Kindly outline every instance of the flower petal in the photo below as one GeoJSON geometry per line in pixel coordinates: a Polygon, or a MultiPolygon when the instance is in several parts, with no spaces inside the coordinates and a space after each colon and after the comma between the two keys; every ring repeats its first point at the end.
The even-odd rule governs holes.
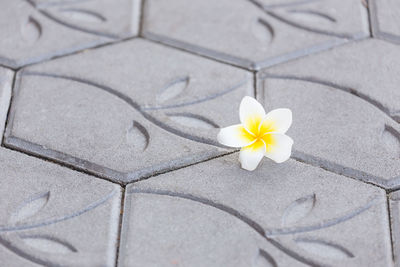
{"type": "Polygon", "coordinates": [[[255,99],[251,97],[247,96],[245,96],[242,100],[240,106],[239,114],[241,123],[245,126],[248,131],[256,135],[258,131],[259,125],[262,120],[265,116],[265,111],[262,105],[255,99]]]}
{"type": "Polygon", "coordinates": [[[262,137],[263,141],[265,142],[266,146],[265,156],[271,159],[277,163],[281,163],[285,161],[290,158],[293,141],[290,137],[284,134],[276,133],[270,133],[272,134],[267,134],[262,137]]]}
{"type": "Polygon", "coordinates": [[[224,145],[232,147],[242,147],[247,146],[253,142],[255,141],[255,137],[248,132],[241,124],[237,124],[237,125],[230,126],[228,127],[222,128],[218,134],[217,138],[218,142],[224,145]]]}
{"type": "Polygon", "coordinates": [[[281,108],[273,110],[266,115],[260,125],[260,130],[259,128],[260,133],[262,133],[275,132],[285,134],[290,127],[292,123],[292,113],[290,109],[284,108],[281,108]]]}
{"type": "Polygon", "coordinates": [[[242,148],[240,152],[239,159],[241,163],[242,168],[251,171],[255,170],[263,157],[265,155],[266,149],[265,143],[261,140],[257,140],[257,141],[250,145],[242,148]]]}

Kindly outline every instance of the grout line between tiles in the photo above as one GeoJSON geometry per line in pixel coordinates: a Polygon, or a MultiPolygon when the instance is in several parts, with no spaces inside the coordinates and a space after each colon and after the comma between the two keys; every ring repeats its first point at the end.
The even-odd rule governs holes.
{"type": "Polygon", "coordinates": [[[392,260],[394,263],[395,258],[394,247],[393,236],[392,221],[390,201],[389,197],[390,197],[388,193],[386,194],[387,210],[388,218],[389,228],[390,240],[391,248],[391,252],[392,260]]]}
{"type": "Polygon", "coordinates": [[[15,71],[13,71],[13,78],[11,84],[11,92],[9,101],[8,106],[6,117],[5,119],[3,132],[1,133],[0,137],[2,137],[0,141],[1,141],[0,145],[1,147],[4,142],[5,138],[5,133],[8,125],[10,113],[11,113],[11,105],[14,98],[14,86],[16,82],[17,72],[15,71]]]}
{"type": "Polygon", "coordinates": [[[121,239],[122,227],[124,212],[125,198],[126,190],[126,186],[122,186],[121,204],[120,207],[119,226],[118,230],[117,243],[116,254],[115,263],[115,267],[119,266],[118,265],[119,257],[120,253],[121,239]]]}

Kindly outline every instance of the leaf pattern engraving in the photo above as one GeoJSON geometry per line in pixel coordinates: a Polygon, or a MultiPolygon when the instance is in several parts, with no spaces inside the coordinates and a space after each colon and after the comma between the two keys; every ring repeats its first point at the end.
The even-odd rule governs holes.
{"type": "Polygon", "coordinates": [[[48,202],[50,195],[50,191],[43,193],[35,195],[23,202],[19,207],[15,213],[11,216],[10,221],[12,223],[20,222],[28,218],[33,216],[43,209],[46,205],[48,202]]]}
{"type": "Polygon", "coordinates": [[[282,225],[285,226],[293,225],[294,224],[305,217],[311,212],[314,207],[316,199],[316,198],[315,194],[311,194],[304,197],[298,199],[292,202],[286,209],[283,215],[282,220],[282,225]]]}
{"type": "Polygon", "coordinates": [[[348,259],[349,258],[353,258],[354,256],[350,251],[340,245],[329,242],[323,240],[315,239],[303,238],[299,238],[295,240],[296,244],[304,250],[311,254],[317,255],[321,257],[338,260],[348,259]]]}
{"type": "Polygon", "coordinates": [[[126,132],[126,141],[128,145],[132,146],[138,151],[145,151],[147,148],[149,144],[150,138],[149,134],[145,127],[135,120],[126,132]]]}
{"type": "Polygon", "coordinates": [[[25,42],[29,44],[33,44],[37,42],[41,36],[42,32],[42,28],[40,24],[37,20],[32,17],[29,17],[26,23],[23,24],[21,29],[21,33],[23,38],[25,42]]]}
{"type": "Polygon", "coordinates": [[[63,16],[71,20],[73,20],[88,23],[101,23],[106,22],[107,19],[103,16],[102,15],[95,12],[83,9],[77,9],[70,8],[66,9],[63,9],[59,10],[62,16],[63,16]]]}
{"type": "Polygon", "coordinates": [[[35,249],[43,252],[50,253],[64,254],[73,253],[77,252],[77,249],[71,245],[66,242],[59,240],[59,239],[47,236],[23,236],[21,237],[25,244],[35,249]]]}
{"type": "Polygon", "coordinates": [[[259,250],[253,262],[252,267],[276,267],[278,266],[276,262],[272,256],[267,252],[265,250],[259,249],[259,250]]]}
{"type": "Polygon", "coordinates": [[[189,84],[190,80],[189,76],[185,76],[176,79],[160,90],[156,98],[157,102],[159,103],[163,103],[167,101],[177,97],[185,91],[189,84]]]}
{"type": "Polygon", "coordinates": [[[393,155],[398,158],[400,158],[400,135],[396,130],[391,127],[386,125],[382,133],[382,134],[381,138],[384,146],[387,152],[393,155]]]}
{"type": "Polygon", "coordinates": [[[220,128],[217,124],[210,120],[202,116],[194,114],[188,113],[170,113],[166,115],[173,121],[183,126],[189,127],[190,128],[209,129],[220,128]]]}
{"type": "Polygon", "coordinates": [[[335,23],[337,22],[335,18],[331,16],[321,12],[310,10],[306,10],[294,9],[289,11],[288,11],[292,18],[307,22],[314,24],[325,23],[335,23]]]}
{"type": "Polygon", "coordinates": [[[265,20],[261,18],[258,18],[256,22],[252,24],[252,32],[253,34],[260,42],[268,44],[269,43],[273,40],[274,36],[274,30],[270,24],[265,20]]]}

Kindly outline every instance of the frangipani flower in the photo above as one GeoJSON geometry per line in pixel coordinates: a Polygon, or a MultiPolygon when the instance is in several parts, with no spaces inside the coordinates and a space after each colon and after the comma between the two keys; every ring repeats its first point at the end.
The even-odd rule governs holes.
{"type": "Polygon", "coordinates": [[[277,163],[281,163],[290,158],[293,141],[290,137],[285,134],[291,125],[292,121],[292,114],[291,110],[282,108],[273,110],[266,115],[264,108],[258,101],[251,97],[245,96],[241,101],[239,113],[241,124],[234,125],[221,129],[217,137],[218,140],[221,144],[232,147],[241,147],[239,159],[243,168],[250,171],[254,170],[264,156],[269,158],[277,163]]]}

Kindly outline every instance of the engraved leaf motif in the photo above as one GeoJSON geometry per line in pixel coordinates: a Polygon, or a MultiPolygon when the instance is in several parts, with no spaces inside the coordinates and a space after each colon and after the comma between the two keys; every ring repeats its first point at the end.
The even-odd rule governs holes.
{"type": "Polygon", "coordinates": [[[149,134],[145,127],[136,121],[134,121],[131,126],[127,129],[126,134],[126,141],[128,145],[133,146],[136,150],[143,151],[148,147],[150,138],[149,134]]]}
{"type": "Polygon", "coordinates": [[[22,26],[21,31],[22,36],[25,42],[29,43],[27,44],[32,44],[36,42],[40,38],[42,33],[42,29],[40,24],[37,20],[32,17],[29,17],[26,23],[22,26]]]}
{"type": "Polygon", "coordinates": [[[62,9],[58,11],[65,17],[72,20],[89,23],[102,23],[106,21],[106,18],[100,14],[97,13],[89,10],[81,9],[73,9],[69,8],[71,9],[62,9]]]}
{"type": "Polygon", "coordinates": [[[338,259],[344,259],[353,258],[354,256],[350,251],[343,247],[343,246],[322,240],[316,239],[300,238],[295,240],[296,244],[304,250],[312,254],[327,258],[340,260],[338,259]]]}
{"type": "Polygon", "coordinates": [[[282,225],[285,226],[293,225],[294,224],[300,220],[308,215],[312,210],[315,204],[316,198],[315,194],[311,194],[293,201],[286,209],[283,215],[282,220],[282,225]]]}
{"type": "Polygon", "coordinates": [[[265,250],[259,249],[259,250],[253,262],[252,267],[277,267],[277,264],[273,257],[267,252],[265,250]]]}
{"type": "Polygon", "coordinates": [[[166,115],[173,121],[184,126],[192,128],[209,129],[220,128],[217,124],[210,120],[202,116],[194,114],[188,113],[170,113],[166,115]]]}
{"type": "Polygon", "coordinates": [[[43,193],[35,195],[28,199],[23,202],[19,207],[15,213],[11,216],[10,221],[12,223],[14,223],[22,221],[26,219],[35,215],[36,214],[45,207],[48,202],[50,195],[50,191],[43,193]]]}
{"type": "Polygon", "coordinates": [[[253,34],[260,42],[265,43],[270,43],[272,40],[274,36],[274,31],[271,25],[265,20],[261,18],[257,18],[259,19],[254,23],[252,25],[252,32],[253,34]]]}
{"type": "Polygon", "coordinates": [[[386,150],[397,157],[400,157],[400,135],[396,130],[389,126],[385,126],[385,128],[382,134],[382,141],[386,150]]]}
{"type": "Polygon", "coordinates": [[[318,24],[322,23],[326,24],[327,23],[336,23],[336,19],[333,17],[324,13],[316,11],[310,10],[305,10],[296,9],[288,11],[291,17],[294,19],[303,21],[318,25],[318,24]]]}
{"type": "Polygon", "coordinates": [[[171,99],[175,98],[181,94],[185,91],[189,84],[190,80],[189,76],[184,76],[186,77],[181,77],[176,79],[160,90],[158,95],[157,95],[156,99],[158,103],[163,103],[171,99]]]}
{"type": "Polygon", "coordinates": [[[46,236],[25,236],[21,237],[25,244],[38,250],[43,252],[50,253],[64,254],[73,253],[77,252],[77,249],[71,245],[65,242],[58,239],[46,236]]]}

